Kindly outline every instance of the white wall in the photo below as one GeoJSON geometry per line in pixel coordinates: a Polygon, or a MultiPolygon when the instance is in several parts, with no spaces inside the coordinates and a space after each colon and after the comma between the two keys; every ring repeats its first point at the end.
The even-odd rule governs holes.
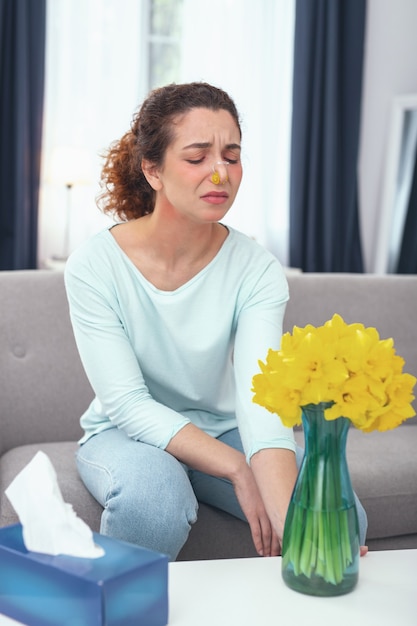
{"type": "Polygon", "coordinates": [[[375,258],[379,223],[381,218],[382,197],[386,163],[386,154],[391,114],[392,98],[399,95],[417,93],[417,0],[368,0],[362,112],[362,121],[359,162],[359,200],[361,212],[361,226],[366,270],[372,272],[375,268],[375,258]]]}

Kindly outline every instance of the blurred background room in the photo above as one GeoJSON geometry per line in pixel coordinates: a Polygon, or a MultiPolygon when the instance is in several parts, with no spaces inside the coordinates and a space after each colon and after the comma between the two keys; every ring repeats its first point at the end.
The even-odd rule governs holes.
{"type": "Polygon", "coordinates": [[[242,119],[244,178],[238,197],[225,222],[246,233],[271,250],[283,264],[305,271],[334,272],[417,273],[417,194],[416,169],[417,121],[417,37],[417,1],[409,0],[205,0],[0,0],[0,270],[44,268],[61,269],[68,255],[87,238],[111,222],[96,207],[103,151],[127,130],[133,115],[150,89],[170,82],[207,81],[226,90],[234,98],[242,119]]]}

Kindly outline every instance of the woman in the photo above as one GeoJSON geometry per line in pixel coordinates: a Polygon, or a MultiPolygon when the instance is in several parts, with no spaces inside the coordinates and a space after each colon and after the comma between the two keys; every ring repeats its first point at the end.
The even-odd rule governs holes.
{"type": "Polygon", "coordinates": [[[103,193],[101,200],[103,210],[116,216],[118,223],[91,238],[72,255],[66,266],[66,284],[74,332],[81,358],[96,397],[81,419],[84,433],[76,460],[84,484],[104,507],[100,532],[165,553],[175,560],[197,516],[198,500],[214,505],[248,522],[257,552],[265,556],[279,554],[287,508],[297,474],[296,447],[291,429],[284,428],[279,419],[252,402],[251,380],[268,348],[278,349],[289,288],[279,261],[250,238],[220,223],[235,200],[242,179],[240,122],[235,105],[226,92],[204,83],[165,86],[151,92],[133,121],[130,131],[109,149],[102,175],[103,193]]]}

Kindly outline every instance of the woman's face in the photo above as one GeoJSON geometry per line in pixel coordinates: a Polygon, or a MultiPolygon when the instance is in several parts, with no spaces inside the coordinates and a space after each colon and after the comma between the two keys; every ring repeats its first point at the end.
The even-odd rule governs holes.
{"type": "Polygon", "coordinates": [[[242,174],[240,139],[239,129],[230,113],[224,110],[215,111],[203,108],[194,108],[174,122],[174,139],[167,149],[162,167],[157,170],[155,183],[156,197],[155,211],[164,209],[199,222],[215,222],[222,219],[233,204],[240,185],[242,174]],[[219,185],[212,181],[213,170],[218,172],[220,179],[219,185]]]}

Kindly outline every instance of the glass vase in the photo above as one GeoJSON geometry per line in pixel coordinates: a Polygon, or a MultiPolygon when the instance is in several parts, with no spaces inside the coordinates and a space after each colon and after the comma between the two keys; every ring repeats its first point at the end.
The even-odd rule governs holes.
{"type": "Polygon", "coordinates": [[[331,405],[327,403],[305,405],[302,416],[305,439],[305,452],[291,499],[285,523],[282,552],[282,576],[287,586],[302,593],[318,596],[333,596],[345,594],[354,589],[358,579],[360,548],[358,516],[346,458],[346,444],[350,421],[343,417],[333,420],[325,420],[323,411],[331,405]]]}

